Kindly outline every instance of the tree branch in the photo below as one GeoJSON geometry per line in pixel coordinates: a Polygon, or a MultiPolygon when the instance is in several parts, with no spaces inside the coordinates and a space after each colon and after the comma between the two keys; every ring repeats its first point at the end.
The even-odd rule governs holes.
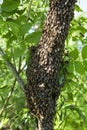
{"type": "Polygon", "coordinates": [[[0,47],[0,53],[2,56],[6,64],[10,69],[13,73],[15,77],[16,78],[18,83],[23,90],[24,90],[24,86],[25,86],[23,79],[22,80],[18,72],[12,63],[8,61],[8,58],[7,60],[6,55],[0,47]]]}

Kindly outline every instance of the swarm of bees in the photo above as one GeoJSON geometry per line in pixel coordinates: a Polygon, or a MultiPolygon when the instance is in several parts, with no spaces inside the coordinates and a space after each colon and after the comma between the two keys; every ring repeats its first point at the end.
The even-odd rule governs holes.
{"type": "Polygon", "coordinates": [[[31,57],[29,66],[27,68],[27,73],[26,71],[27,77],[27,85],[25,88],[25,93],[27,98],[28,106],[31,112],[41,123],[41,127],[45,128],[43,129],[46,130],[53,130],[53,119],[55,112],[56,101],[59,95],[60,91],[60,86],[61,86],[58,82],[58,76],[60,72],[60,69],[62,65],[64,52],[64,43],[68,33],[69,26],[74,14],[74,7],[76,0],[50,0],[50,8],[47,15],[44,25],[42,35],[40,40],[37,46],[32,49],[31,50],[31,57]]]}

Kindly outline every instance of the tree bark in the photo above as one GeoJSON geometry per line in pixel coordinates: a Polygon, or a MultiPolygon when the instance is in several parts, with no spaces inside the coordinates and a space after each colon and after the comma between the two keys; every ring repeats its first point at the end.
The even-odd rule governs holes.
{"type": "Polygon", "coordinates": [[[59,83],[60,71],[63,65],[64,47],[64,43],[67,36],[69,27],[70,27],[70,23],[73,17],[74,11],[75,0],[50,0],[50,5],[49,3],[50,8],[48,12],[47,17],[45,21],[43,29],[41,38],[38,44],[38,46],[34,47],[31,48],[31,56],[30,63],[28,66],[26,74],[27,74],[27,85],[25,88],[25,92],[27,100],[28,106],[32,114],[38,119],[38,123],[37,130],[53,130],[53,118],[55,114],[56,101],[58,98],[60,92],[61,84],[59,83]]]}

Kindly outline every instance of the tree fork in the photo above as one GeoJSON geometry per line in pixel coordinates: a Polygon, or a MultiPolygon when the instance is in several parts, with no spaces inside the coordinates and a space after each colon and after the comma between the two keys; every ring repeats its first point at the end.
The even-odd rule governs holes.
{"type": "Polygon", "coordinates": [[[38,119],[38,123],[37,130],[53,130],[53,118],[55,114],[56,101],[58,98],[60,91],[61,86],[58,82],[58,78],[60,73],[60,70],[62,66],[64,53],[64,43],[67,36],[70,25],[70,23],[73,17],[74,13],[74,7],[76,0],[50,0],[50,5],[49,3],[50,8],[47,15],[44,25],[41,38],[38,44],[38,46],[32,48],[31,51],[31,55],[30,64],[28,65],[26,74],[27,76],[27,84],[25,88],[25,92],[27,100],[28,106],[32,114],[38,119]]]}

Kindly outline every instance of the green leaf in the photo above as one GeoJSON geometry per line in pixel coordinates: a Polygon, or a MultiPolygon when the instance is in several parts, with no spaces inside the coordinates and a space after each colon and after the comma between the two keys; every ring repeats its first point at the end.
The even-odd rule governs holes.
{"type": "Polygon", "coordinates": [[[78,12],[82,12],[82,10],[76,3],[75,8],[75,10],[78,12]]]}
{"type": "Polygon", "coordinates": [[[70,65],[67,67],[67,71],[70,73],[73,73],[74,69],[74,65],[72,61],[68,64],[70,65]]]}
{"type": "Polygon", "coordinates": [[[84,60],[83,63],[85,71],[87,71],[87,60],[84,60]]]}
{"type": "Polygon", "coordinates": [[[28,35],[25,39],[26,42],[31,43],[37,43],[39,40],[41,35],[41,31],[36,31],[38,32],[34,32],[28,35]]]}
{"type": "Polygon", "coordinates": [[[70,57],[74,59],[77,59],[79,55],[78,50],[76,48],[70,52],[70,57]]]}
{"type": "Polygon", "coordinates": [[[85,122],[86,118],[86,117],[80,109],[81,108],[75,107],[74,108],[74,109],[85,122]]]}
{"type": "Polygon", "coordinates": [[[4,0],[2,5],[1,6],[2,11],[7,12],[11,12],[15,10],[19,5],[20,4],[20,0],[4,0]]]}
{"type": "Polygon", "coordinates": [[[77,61],[75,61],[75,68],[76,72],[80,74],[84,74],[85,72],[84,67],[82,63],[83,62],[77,61]]]}
{"type": "Polygon", "coordinates": [[[63,108],[68,109],[69,109],[73,110],[75,106],[76,105],[70,104],[65,105],[63,108]]]}
{"type": "Polygon", "coordinates": [[[87,32],[87,29],[83,26],[78,26],[76,29],[76,31],[83,33],[83,34],[87,32]]]}
{"type": "Polygon", "coordinates": [[[24,45],[17,46],[14,50],[14,55],[15,59],[16,59],[23,55],[26,49],[25,45],[23,44],[24,45]]]}
{"type": "Polygon", "coordinates": [[[4,22],[2,18],[0,16],[0,26],[1,28],[4,24],[4,22]]]}
{"type": "Polygon", "coordinates": [[[21,30],[19,25],[13,21],[9,21],[7,22],[9,27],[11,27],[11,30],[16,37],[20,37],[18,36],[21,35],[21,30]]]}
{"type": "Polygon", "coordinates": [[[65,105],[64,108],[66,109],[75,110],[84,121],[86,120],[86,117],[80,109],[81,108],[79,108],[76,106],[72,104],[67,104],[69,105],[65,105]]]}
{"type": "Polygon", "coordinates": [[[87,59],[87,45],[85,45],[82,49],[82,57],[83,59],[87,59]]]}
{"type": "Polygon", "coordinates": [[[8,32],[8,27],[6,22],[4,22],[2,27],[1,28],[1,34],[4,35],[8,32]]]}
{"type": "Polygon", "coordinates": [[[69,91],[67,92],[69,100],[73,101],[73,95],[71,90],[71,92],[69,91]]]}
{"type": "Polygon", "coordinates": [[[22,33],[23,34],[29,33],[28,32],[30,29],[32,25],[32,23],[26,23],[21,25],[22,33]]]}

